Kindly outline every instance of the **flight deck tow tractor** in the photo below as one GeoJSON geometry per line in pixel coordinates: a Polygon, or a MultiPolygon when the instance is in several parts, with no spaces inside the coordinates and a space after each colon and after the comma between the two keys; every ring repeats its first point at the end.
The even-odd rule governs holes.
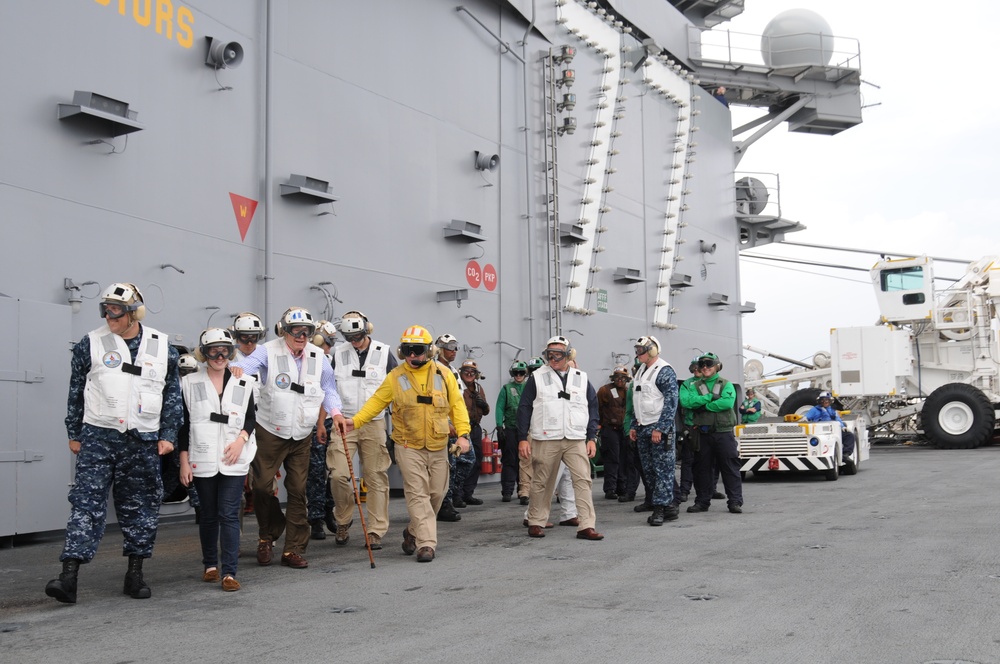
{"type": "MultiPolygon", "coordinates": [[[[764,414],[773,413],[775,391],[780,385],[809,386],[790,393],[778,406],[777,415],[800,414],[812,405],[821,389],[829,389],[836,398],[835,408],[852,411],[856,434],[863,426],[871,437],[898,441],[925,438],[941,449],[972,449],[991,442],[998,425],[996,409],[1000,404],[1000,319],[996,310],[1000,299],[1000,256],[988,256],[968,264],[965,274],[945,290],[934,290],[933,259],[927,256],[881,260],[869,271],[880,312],[880,325],[832,329],[828,367],[816,366],[783,377],[761,378],[756,359],[748,362],[747,387],[758,387],[770,400],[764,402],[764,414]]],[[[769,426],[791,427],[800,425],[765,422],[769,426]]]]}

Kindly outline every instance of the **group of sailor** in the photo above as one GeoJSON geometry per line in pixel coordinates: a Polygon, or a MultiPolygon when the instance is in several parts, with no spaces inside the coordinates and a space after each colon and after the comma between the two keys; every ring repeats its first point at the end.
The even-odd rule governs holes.
{"type": "MultiPolygon", "coordinates": [[[[92,560],[104,533],[108,492],[111,488],[129,562],[122,592],[136,599],[152,596],[141,567],[152,554],[163,490],[159,457],[179,450],[181,483],[197,487],[202,506],[199,525],[205,582],[220,583],[224,591],[238,590],[237,565],[245,482],[258,528],[257,563],[272,565],[274,543],[284,534],[280,564],[295,569],[309,567],[304,555],[310,538],[322,539],[325,524],[339,545],[347,545],[357,506],[368,551],[381,549],[388,529],[389,465],[395,461],[400,471],[409,518],[401,549],[421,562],[433,561],[438,546],[436,522],[460,520],[455,508],[483,504],[476,496],[483,434],[481,419],[491,413],[477,364],[470,359],[455,367],[459,341],[449,333],[435,338],[419,324],[405,329],[395,350],[371,337],[375,327],[361,311],[348,312],[336,323],[317,321],[302,307],[288,308],[275,326],[276,339],[266,342],[263,320],[251,311],[238,315],[229,328],[207,328],[190,356],[181,357],[164,334],[142,323],[146,312],[141,293],[132,283],[115,283],[102,292],[98,308],[105,323],[74,346],[66,425],[77,468],[59,576],[46,584],[46,594],[64,603],[76,603],[79,566],[92,560]],[[352,458],[359,457],[367,504],[362,512],[352,458]],[[277,474],[283,465],[287,504],[283,512],[277,496],[277,474]],[[383,414],[390,406],[391,437],[383,414]]],[[[599,393],[577,365],[571,340],[557,335],[549,339],[540,357],[510,365],[510,381],[499,391],[494,414],[502,449],[501,500],[511,502],[516,489],[530,537],[544,537],[557,484],[564,512],[560,525],[575,526],[577,539],[598,541],[591,471],[603,427],[606,498],[633,501],[641,474],[647,498],[635,511],[651,511],[650,526],[675,519],[686,491],[674,481],[678,428],[692,450],[696,499],[689,512],[707,511],[713,492],[714,467],[722,473],[730,512],[740,513],[742,500],[732,427],[735,390],[718,375],[719,359],[708,353],[692,362],[693,377],[680,385],[654,336],[638,338],[634,376],[619,366],[599,393]],[[684,424],[676,423],[679,402],[684,424]]]]}

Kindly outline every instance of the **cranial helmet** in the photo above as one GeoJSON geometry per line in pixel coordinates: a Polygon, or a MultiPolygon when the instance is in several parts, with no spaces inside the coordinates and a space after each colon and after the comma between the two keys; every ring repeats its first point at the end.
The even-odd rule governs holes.
{"type": "Polygon", "coordinates": [[[689,372],[694,374],[698,366],[699,361],[699,357],[695,356],[697,357],[692,358],[689,365],[689,372]]]}
{"type": "Polygon", "coordinates": [[[527,373],[528,369],[528,365],[522,361],[514,361],[509,368],[509,373],[512,377],[517,373],[523,372],[527,373]]]}
{"type": "Polygon", "coordinates": [[[658,340],[655,336],[650,335],[648,336],[643,336],[638,339],[635,344],[636,348],[642,347],[650,357],[655,358],[660,354],[660,344],[658,340]]]}
{"type": "Polygon", "coordinates": [[[243,312],[236,317],[233,324],[232,329],[235,335],[256,335],[258,341],[265,335],[265,329],[261,320],[260,316],[252,312],[243,312]]]}
{"type": "Polygon", "coordinates": [[[199,346],[194,352],[194,357],[199,361],[204,363],[207,359],[209,347],[221,346],[227,348],[228,352],[227,358],[231,360],[235,357],[236,350],[235,341],[232,334],[228,329],[218,328],[208,328],[202,332],[199,338],[199,346]]]}
{"type": "Polygon", "coordinates": [[[576,356],[576,351],[569,339],[561,335],[557,335],[550,338],[546,343],[545,351],[543,351],[543,357],[545,355],[551,345],[559,344],[564,346],[567,357],[570,361],[574,360],[576,356]]]}
{"type": "Polygon", "coordinates": [[[617,377],[624,377],[627,381],[630,377],[629,373],[625,366],[621,365],[617,365],[610,376],[610,378],[613,382],[617,377]]]}
{"type": "Polygon", "coordinates": [[[471,359],[467,359],[461,364],[460,372],[469,369],[474,370],[476,378],[482,378],[481,374],[479,371],[477,363],[471,359]]]}
{"type": "Polygon", "coordinates": [[[426,346],[426,359],[416,365],[420,366],[436,356],[438,351],[438,347],[432,343],[433,338],[427,329],[419,325],[415,325],[406,329],[401,336],[399,344],[397,348],[397,357],[402,360],[405,360],[407,356],[404,352],[405,347],[410,346],[417,346],[421,345],[426,346]]]}
{"type": "Polygon", "coordinates": [[[709,367],[713,366],[716,367],[717,371],[721,371],[723,366],[717,355],[710,353],[703,353],[698,359],[699,365],[709,367]]]}
{"type": "Polygon", "coordinates": [[[358,341],[366,335],[370,335],[373,331],[374,327],[363,313],[358,311],[351,311],[344,314],[339,325],[339,330],[347,341],[358,341]]]}
{"type": "Polygon", "coordinates": [[[823,391],[818,394],[817,399],[817,404],[824,399],[832,400],[833,398],[830,392],[826,391],[823,391]]]}
{"type": "Polygon", "coordinates": [[[122,282],[112,284],[101,293],[99,307],[101,318],[118,318],[122,316],[113,317],[109,316],[105,305],[110,304],[120,305],[124,307],[126,313],[130,314],[135,321],[140,321],[144,318],[146,310],[143,301],[143,296],[135,285],[122,282]]]}
{"type": "Polygon", "coordinates": [[[275,331],[279,336],[283,336],[293,327],[304,326],[309,328],[308,333],[310,337],[315,333],[316,325],[315,321],[309,311],[300,307],[291,307],[285,311],[276,327],[275,331]]]}
{"type": "Polygon", "coordinates": [[[178,360],[178,367],[181,375],[185,375],[188,373],[194,372],[198,370],[198,362],[194,356],[189,353],[181,354],[178,360]]]}
{"type": "Polygon", "coordinates": [[[458,342],[457,338],[448,333],[440,335],[435,342],[435,346],[441,350],[458,351],[458,342]]]}
{"type": "Polygon", "coordinates": [[[312,339],[312,343],[317,346],[327,345],[332,347],[335,344],[337,328],[331,322],[323,320],[317,326],[315,335],[312,339]]]}
{"type": "Polygon", "coordinates": [[[533,372],[543,366],[545,362],[543,358],[539,356],[536,356],[531,358],[527,365],[528,370],[529,374],[533,372]]]}

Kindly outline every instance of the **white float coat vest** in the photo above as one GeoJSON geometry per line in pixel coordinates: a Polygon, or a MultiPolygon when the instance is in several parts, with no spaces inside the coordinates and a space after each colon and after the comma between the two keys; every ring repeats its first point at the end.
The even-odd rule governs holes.
{"type": "Polygon", "coordinates": [[[633,406],[637,422],[641,425],[649,425],[657,423],[660,418],[664,404],[664,396],[655,383],[662,368],[670,365],[659,356],[650,367],[643,365],[638,374],[634,379],[635,383],[633,394],[633,406]]]}
{"type": "Polygon", "coordinates": [[[283,337],[264,343],[268,358],[266,371],[267,379],[261,386],[257,420],[259,425],[279,438],[300,440],[310,436],[316,424],[325,395],[321,383],[323,363],[327,361],[321,348],[307,342],[302,355],[301,372],[296,365],[295,360],[283,337]]]}
{"type": "MultiPolygon", "coordinates": [[[[253,393],[255,405],[259,405],[260,401],[260,392],[261,384],[257,376],[254,376],[255,380],[253,393]]],[[[243,353],[237,347],[236,352],[236,356],[233,361],[238,363],[244,361],[248,356],[243,353]]]]}
{"type": "Polygon", "coordinates": [[[222,462],[223,450],[240,435],[243,429],[249,402],[256,379],[246,375],[239,379],[231,376],[226,384],[220,399],[206,369],[201,368],[195,373],[181,378],[181,388],[190,419],[189,459],[194,477],[211,477],[219,473],[229,476],[246,475],[256,452],[256,436],[251,432],[236,463],[231,465],[222,462]]]}
{"type": "Polygon", "coordinates": [[[567,374],[566,386],[564,390],[559,374],[546,365],[532,373],[535,382],[536,392],[530,424],[530,435],[533,440],[556,440],[561,439],[580,440],[585,439],[590,415],[587,397],[588,381],[586,373],[577,369],[570,369],[567,374]]]}
{"type": "Polygon", "coordinates": [[[116,430],[122,433],[132,429],[145,433],[159,431],[164,389],[168,370],[168,337],[149,326],[142,327],[141,338],[134,364],[125,340],[105,325],[89,333],[91,364],[84,391],[84,423],[116,430]]]}
{"type": "MultiPolygon", "coordinates": [[[[372,396],[386,378],[389,349],[387,345],[372,340],[368,349],[364,367],[360,366],[358,353],[350,343],[346,342],[335,347],[334,354],[336,360],[335,373],[337,388],[343,404],[343,413],[345,417],[352,417],[359,412],[364,403],[372,396]]],[[[384,410],[373,419],[378,420],[384,419],[384,410]]]]}

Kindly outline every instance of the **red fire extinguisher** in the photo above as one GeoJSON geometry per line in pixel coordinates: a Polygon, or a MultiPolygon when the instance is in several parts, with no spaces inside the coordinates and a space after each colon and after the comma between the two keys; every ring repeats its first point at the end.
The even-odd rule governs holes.
{"type": "Polygon", "coordinates": [[[493,470],[494,474],[498,474],[502,472],[502,464],[501,459],[502,455],[500,449],[500,445],[498,441],[494,440],[493,443],[493,448],[494,466],[493,470]]]}
{"type": "Polygon", "coordinates": [[[493,443],[484,432],[481,443],[481,474],[493,474],[493,459],[492,461],[493,443]]]}

